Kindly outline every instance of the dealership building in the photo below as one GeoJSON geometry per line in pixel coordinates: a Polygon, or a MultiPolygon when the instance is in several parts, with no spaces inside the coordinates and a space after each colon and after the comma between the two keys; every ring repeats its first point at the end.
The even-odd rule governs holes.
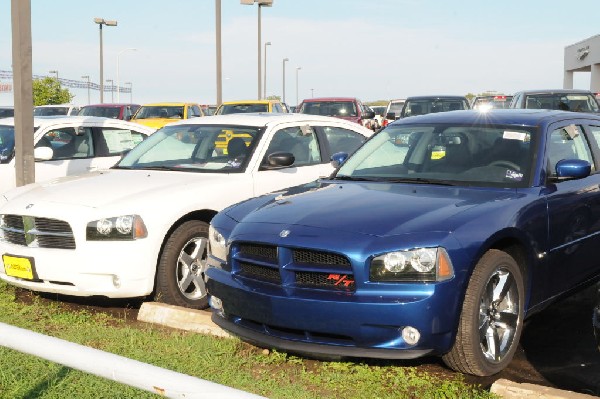
{"type": "Polygon", "coordinates": [[[573,77],[575,72],[591,72],[590,90],[596,93],[600,92],[600,34],[571,45],[565,47],[564,58],[564,77],[563,88],[568,89],[573,89],[573,77]]]}

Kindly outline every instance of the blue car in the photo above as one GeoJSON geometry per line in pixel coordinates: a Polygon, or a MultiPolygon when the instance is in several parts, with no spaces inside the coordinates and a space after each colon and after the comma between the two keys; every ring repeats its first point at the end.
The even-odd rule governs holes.
{"type": "Polygon", "coordinates": [[[214,323],[253,344],[314,357],[360,357],[407,359],[430,355],[439,356],[453,370],[480,376],[494,375],[508,365],[517,348],[525,318],[565,295],[596,282],[600,276],[600,117],[590,114],[542,110],[492,110],[488,112],[468,111],[431,114],[398,120],[369,139],[350,157],[338,153],[332,158],[339,167],[331,177],[242,202],[218,213],[210,223],[207,277],[214,323]]]}

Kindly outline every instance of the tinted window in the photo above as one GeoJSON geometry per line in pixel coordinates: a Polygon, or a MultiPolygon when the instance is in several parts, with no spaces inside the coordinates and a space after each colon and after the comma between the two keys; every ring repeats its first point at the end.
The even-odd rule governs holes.
{"type": "Polygon", "coordinates": [[[0,163],[8,163],[12,158],[14,154],[15,139],[13,126],[0,126],[0,163]]]}
{"type": "Polygon", "coordinates": [[[105,107],[89,106],[85,106],[79,111],[79,115],[86,116],[93,116],[110,118],[117,119],[119,118],[121,109],[120,107],[105,107]]]}
{"type": "Polygon", "coordinates": [[[335,116],[356,116],[359,114],[355,103],[350,101],[324,101],[322,102],[312,101],[304,103],[300,111],[300,113],[316,115],[335,116]]]}
{"type": "Polygon", "coordinates": [[[295,158],[293,166],[300,166],[317,163],[321,161],[318,144],[314,130],[307,126],[302,127],[292,127],[279,130],[272,139],[266,154],[268,155],[275,152],[283,152],[292,153],[295,158]]]}
{"type": "Polygon", "coordinates": [[[457,110],[469,109],[466,100],[458,99],[417,99],[413,100],[407,100],[404,107],[403,114],[404,117],[433,113],[457,110]]]}
{"type": "Polygon", "coordinates": [[[339,152],[343,152],[351,155],[366,139],[365,137],[353,131],[347,129],[336,127],[324,127],[323,130],[329,143],[330,153],[334,154],[339,152]]]}
{"type": "Polygon", "coordinates": [[[546,94],[526,95],[526,108],[539,109],[545,109],[564,110],[578,112],[599,112],[598,104],[593,95],[584,93],[582,94],[546,94]]]}

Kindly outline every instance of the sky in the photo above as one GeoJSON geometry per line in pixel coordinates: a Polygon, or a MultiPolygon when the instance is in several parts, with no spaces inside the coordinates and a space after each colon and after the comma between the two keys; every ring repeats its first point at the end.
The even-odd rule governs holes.
{"type": "MultiPolygon", "coordinates": [[[[416,95],[481,93],[489,90],[505,94],[527,89],[562,88],[565,47],[600,34],[600,1],[514,0],[495,1],[454,0],[273,0],[273,7],[261,7],[262,62],[264,68],[264,42],[271,42],[266,51],[266,95],[283,96],[285,78],[285,101],[291,105],[308,97],[349,96],[369,102],[416,95]]],[[[86,81],[80,76],[89,75],[92,82],[99,83],[100,68],[99,45],[99,26],[93,22],[95,17],[118,21],[117,27],[103,26],[104,80],[131,82],[132,94],[105,93],[103,102],[136,102],[190,101],[205,104],[216,104],[216,32],[215,0],[30,0],[32,24],[32,63],[34,75],[56,76],[48,71],[57,70],[60,78],[86,81]]],[[[239,0],[221,0],[223,101],[256,99],[258,94],[258,5],[242,5],[239,0]]],[[[0,71],[11,71],[12,57],[11,0],[0,0],[0,71]]],[[[590,73],[575,73],[574,88],[590,89],[590,73]]],[[[73,102],[81,106],[88,103],[87,89],[69,89],[75,96],[73,102]]],[[[13,93],[0,93],[0,105],[13,105],[13,93]]],[[[99,92],[92,89],[90,103],[100,102],[99,92]]],[[[0,83],[11,81],[0,77],[0,83]]]]}

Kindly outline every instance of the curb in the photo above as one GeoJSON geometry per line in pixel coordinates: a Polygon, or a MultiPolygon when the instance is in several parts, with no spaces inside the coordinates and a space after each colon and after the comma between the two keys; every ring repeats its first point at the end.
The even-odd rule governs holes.
{"type": "Polygon", "coordinates": [[[174,328],[222,337],[232,338],[231,336],[211,321],[211,313],[201,310],[189,309],[157,302],[144,302],[139,309],[137,320],[154,324],[158,324],[174,328]]]}
{"type": "Polygon", "coordinates": [[[506,399],[589,399],[596,398],[598,397],[585,394],[543,386],[527,383],[518,383],[504,379],[499,379],[491,385],[490,392],[506,399]]]}

